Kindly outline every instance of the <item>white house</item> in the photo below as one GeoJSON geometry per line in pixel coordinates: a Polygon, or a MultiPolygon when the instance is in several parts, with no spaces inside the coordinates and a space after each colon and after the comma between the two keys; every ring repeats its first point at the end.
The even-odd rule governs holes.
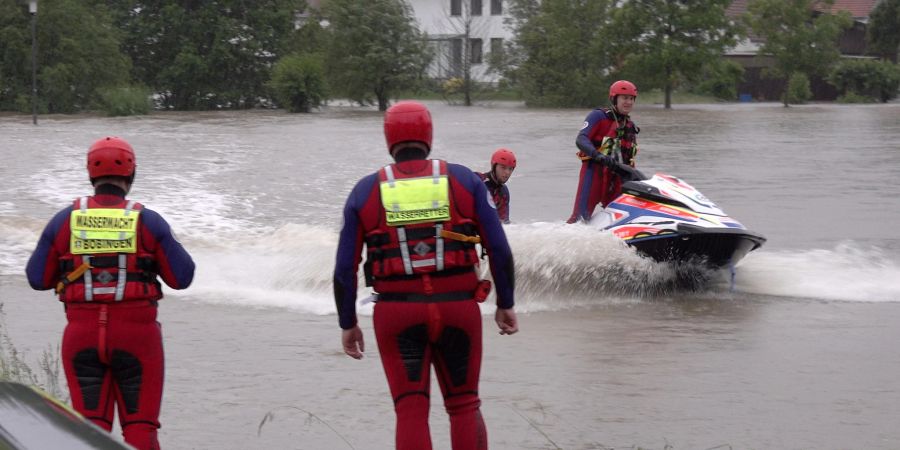
{"type": "Polygon", "coordinates": [[[441,79],[462,76],[466,61],[468,62],[472,79],[481,82],[496,82],[499,77],[496,73],[488,73],[488,52],[501,52],[505,43],[512,38],[512,34],[504,24],[504,19],[509,17],[505,0],[408,0],[420,29],[428,35],[435,57],[428,71],[431,77],[441,79]]]}

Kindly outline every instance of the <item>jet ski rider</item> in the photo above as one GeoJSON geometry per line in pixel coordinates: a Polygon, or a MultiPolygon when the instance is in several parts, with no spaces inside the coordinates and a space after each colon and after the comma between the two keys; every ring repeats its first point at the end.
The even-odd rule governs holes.
{"type": "Polygon", "coordinates": [[[637,97],[637,87],[629,81],[620,80],[613,83],[609,89],[610,108],[597,108],[588,114],[576,138],[576,144],[579,150],[578,155],[582,162],[572,215],[566,222],[571,224],[580,220],[589,221],[598,202],[604,207],[621,194],[622,181],[612,168],[619,164],[626,164],[634,167],[635,159],[638,149],[636,137],[640,130],[629,117],[637,97]]]}

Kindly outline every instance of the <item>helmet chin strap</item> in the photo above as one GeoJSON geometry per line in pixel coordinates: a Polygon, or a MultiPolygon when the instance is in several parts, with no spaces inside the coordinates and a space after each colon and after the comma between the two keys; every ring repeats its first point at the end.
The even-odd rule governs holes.
{"type": "Polygon", "coordinates": [[[489,174],[491,179],[496,183],[499,185],[503,185],[504,183],[499,180],[496,173],[497,163],[493,164],[491,170],[489,174]]]}

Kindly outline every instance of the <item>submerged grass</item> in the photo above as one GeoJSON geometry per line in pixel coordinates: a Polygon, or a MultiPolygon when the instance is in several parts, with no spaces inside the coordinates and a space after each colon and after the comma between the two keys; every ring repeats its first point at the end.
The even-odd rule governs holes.
{"type": "Polygon", "coordinates": [[[63,401],[68,401],[68,396],[61,384],[60,369],[59,348],[54,348],[50,346],[42,352],[37,364],[37,370],[33,369],[26,361],[25,355],[18,350],[7,333],[7,327],[2,302],[0,302],[0,381],[11,381],[38,387],[54,397],[63,401]]]}

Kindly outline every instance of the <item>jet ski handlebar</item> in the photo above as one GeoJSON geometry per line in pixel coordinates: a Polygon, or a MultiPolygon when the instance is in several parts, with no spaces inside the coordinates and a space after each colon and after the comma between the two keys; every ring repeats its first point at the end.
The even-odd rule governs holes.
{"type": "Polygon", "coordinates": [[[632,166],[620,163],[617,163],[610,168],[621,177],[623,182],[632,181],[639,181],[649,179],[642,172],[632,166]]]}

